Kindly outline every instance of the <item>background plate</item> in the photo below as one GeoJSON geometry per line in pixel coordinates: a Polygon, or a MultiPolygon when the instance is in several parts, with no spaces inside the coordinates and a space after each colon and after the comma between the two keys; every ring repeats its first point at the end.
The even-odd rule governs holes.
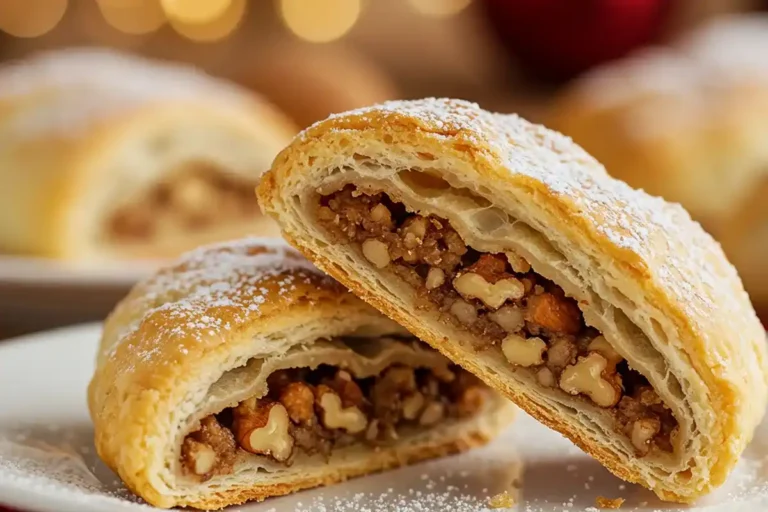
{"type": "Polygon", "coordinates": [[[0,338],[18,334],[86,321],[99,320],[106,316],[118,300],[124,296],[134,283],[152,273],[161,262],[143,261],[109,262],[99,263],[77,263],[41,258],[8,256],[0,254],[0,332],[0,338]]]}
{"type": "MultiPolygon", "coordinates": [[[[489,446],[460,455],[263,502],[229,509],[249,512],[306,511],[372,512],[396,510],[402,512],[448,511],[457,512],[487,510],[488,498],[506,489],[518,498],[517,510],[528,512],[595,512],[595,497],[626,498],[622,511],[706,512],[744,512],[768,509],[768,425],[764,423],[727,484],[692,508],[661,503],[648,490],[620,481],[569,442],[521,413],[514,425],[489,446]]],[[[57,330],[0,343],[0,503],[36,512],[100,512],[148,510],[152,508],[131,495],[95,455],[86,403],[86,389],[92,370],[100,328],[97,324],[57,330]]]]}

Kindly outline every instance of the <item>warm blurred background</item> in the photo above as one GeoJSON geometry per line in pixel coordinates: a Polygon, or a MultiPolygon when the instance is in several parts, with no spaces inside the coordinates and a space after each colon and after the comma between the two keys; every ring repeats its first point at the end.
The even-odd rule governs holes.
{"type": "Polygon", "coordinates": [[[768,1],[739,0],[1,0],[0,9],[0,337],[92,319],[100,319],[133,282],[162,259],[205,242],[249,233],[274,234],[274,225],[259,217],[252,191],[259,174],[296,131],[332,113],[391,99],[446,95],[472,100],[491,110],[515,112],[570,134],[608,167],[608,171],[633,185],[682,203],[720,242],[741,273],[758,310],[768,308],[768,1]]]}

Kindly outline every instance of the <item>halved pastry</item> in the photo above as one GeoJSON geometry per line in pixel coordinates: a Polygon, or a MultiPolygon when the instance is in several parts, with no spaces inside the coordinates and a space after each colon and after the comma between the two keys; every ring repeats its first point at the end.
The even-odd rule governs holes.
{"type": "Polygon", "coordinates": [[[4,140],[0,148],[0,251],[68,259],[107,259],[173,257],[202,243],[252,234],[267,235],[277,232],[272,221],[260,215],[253,191],[259,177],[295,132],[293,126],[276,108],[247,91],[191,68],[97,49],[70,49],[45,53],[0,67],[0,131],[4,140]]]}
{"type": "Polygon", "coordinates": [[[666,500],[691,501],[724,481],[766,409],[766,337],[737,275],[717,244],[681,209],[609,177],[602,166],[566,137],[511,115],[492,114],[464,101],[430,99],[410,102],[393,102],[332,117],[304,131],[279,155],[258,189],[262,207],[280,222],[285,237],[325,271],[425,341],[502,392],[543,423],[563,433],[621,478],[642,484],[666,500]]]}
{"type": "Polygon", "coordinates": [[[188,506],[209,509],[283,494],[466,449],[487,442],[512,419],[513,406],[474,377],[345,290],[285,245],[265,245],[265,240],[251,239],[199,249],[134,288],[106,320],[95,372],[89,388],[89,402],[98,453],[130,489],[156,507],[188,506]]]}

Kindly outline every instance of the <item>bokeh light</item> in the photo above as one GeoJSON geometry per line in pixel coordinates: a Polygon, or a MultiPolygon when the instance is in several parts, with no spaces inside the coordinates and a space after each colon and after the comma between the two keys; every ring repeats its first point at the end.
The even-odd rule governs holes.
{"type": "Polygon", "coordinates": [[[280,12],[285,25],[299,38],[312,42],[328,42],[340,38],[352,28],[360,16],[361,0],[280,0],[280,12]]]}
{"type": "Polygon", "coordinates": [[[223,39],[235,31],[243,19],[246,12],[247,0],[231,0],[226,9],[216,18],[203,23],[189,23],[173,18],[169,18],[170,25],[180,34],[187,38],[200,42],[214,42],[223,39]]]}
{"type": "Polygon", "coordinates": [[[168,17],[184,23],[195,25],[203,24],[214,21],[222,17],[233,2],[232,0],[160,0],[163,9],[168,17]]]}
{"type": "Polygon", "coordinates": [[[434,17],[446,17],[454,15],[465,9],[471,2],[471,0],[409,0],[409,2],[415,10],[424,15],[434,17]]]}
{"type": "Polygon", "coordinates": [[[153,32],[160,28],[167,20],[158,0],[97,0],[100,12],[108,24],[123,33],[140,35],[153,32]]]}
{"type": "Polygon", "coordinates": [[[68,5],[67,0],[0,0],[0,30],[17,37],[35,37],[45,34],[54,28],[63,17],[68,5]]]}

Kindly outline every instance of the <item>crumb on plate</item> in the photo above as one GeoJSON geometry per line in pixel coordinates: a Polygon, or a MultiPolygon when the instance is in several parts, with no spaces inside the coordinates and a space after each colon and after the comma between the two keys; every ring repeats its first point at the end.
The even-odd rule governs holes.
{"type": "Polygon", "coordinates": [[[621,507],[625,500],[624,498],[616,498],[614,499],[606,498],[602,496],[598,496],[595,501],[598,508],[603,509],[618,509],[621,507]]]}
{"type": "Polygon", "coordinates": [[[489,499],[489,507],[493,509],[512,508],[515,504],[515,498],[506,491],[502,492],[493,496],[489,499]]]}

